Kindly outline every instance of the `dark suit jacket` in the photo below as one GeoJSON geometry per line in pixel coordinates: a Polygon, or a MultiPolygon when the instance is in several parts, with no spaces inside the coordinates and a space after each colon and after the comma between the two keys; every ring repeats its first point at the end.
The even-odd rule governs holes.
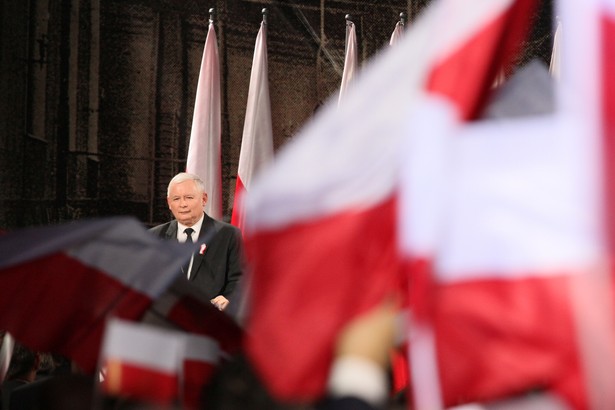
{"type": "MultiPolygon", "coordinates": [[[[237,227],[221,221],[216,220],[205,214],[197,243],[206,245],[205,252],[201,255],[199,251],[195,252],[189,281],[207,297],[211,299],[219,295],[223,295],[230,300],[233,293],[243,272],[244,260],[241,231],[237,227]]],[[[178,222],[174,220],[152,228],[149,230],[163,239],[177,241],[178,222]]]]}

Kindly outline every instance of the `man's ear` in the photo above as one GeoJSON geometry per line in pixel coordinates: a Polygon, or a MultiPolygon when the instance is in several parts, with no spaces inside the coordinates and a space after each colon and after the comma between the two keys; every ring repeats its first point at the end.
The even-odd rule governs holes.
{"type": "Polygon", "coordinates": [[[204,191],[202,199],[202,205],[205,206],[207,202],[208,198],[207,192],[206,194],[204,191]]]}

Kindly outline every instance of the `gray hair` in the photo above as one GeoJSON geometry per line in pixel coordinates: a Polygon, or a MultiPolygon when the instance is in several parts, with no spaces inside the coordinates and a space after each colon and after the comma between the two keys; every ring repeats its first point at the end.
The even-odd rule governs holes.
{"type": "Polygon", "coordinates": [[[167,192],[167,197],[171,196],[170,195],[170,190],[172,185],[184,182],[190,180],[194,181],[199,192],[202,193],[206,192],[204,182],[200,178],[200,177],[194,174],[182,172],[174,176],[171,180],[168,185],[167,192]]]}

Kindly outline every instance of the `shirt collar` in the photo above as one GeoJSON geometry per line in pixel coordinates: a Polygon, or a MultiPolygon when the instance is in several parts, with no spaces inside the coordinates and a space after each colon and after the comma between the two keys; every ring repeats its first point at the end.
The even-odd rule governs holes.
{"type": "MultiPolygon", "coordinates": [[[[204,219],[204,214],[202,214],[200,219],[193,225],[191,227],[194,231],[192,238],[196,243],[196,240],[199,236],[200,232],[204,219]]],[[[188,226],[181,224],[178,220],[178,224],[177,237],[178,241],[184,242],[186,239],[186,235],[184,234],[184,230],[189,227],[188,226]]]]}

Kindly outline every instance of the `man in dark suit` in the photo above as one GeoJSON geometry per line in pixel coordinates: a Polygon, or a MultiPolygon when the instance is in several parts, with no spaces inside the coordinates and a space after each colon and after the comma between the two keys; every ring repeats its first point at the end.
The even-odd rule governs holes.
{"type": "Polygon", "coordinates": [[[183,275],[205,295],[210,299],[213,304],[221,310],[226,309],[241,276],[243,271],[242,232],[236,227],[227,223],[213,219],[204,212],[204,207],[207,202],[207,194],[202,180],[197,175],[186,173],[179,173],[169,183],[167,193],[167,202],[175,220],[154,227],[150,231],[162,238],[182,242],[193,242],[199,244],[198,251],[194,253],[188,265],[183,268],[183,275]]]}

